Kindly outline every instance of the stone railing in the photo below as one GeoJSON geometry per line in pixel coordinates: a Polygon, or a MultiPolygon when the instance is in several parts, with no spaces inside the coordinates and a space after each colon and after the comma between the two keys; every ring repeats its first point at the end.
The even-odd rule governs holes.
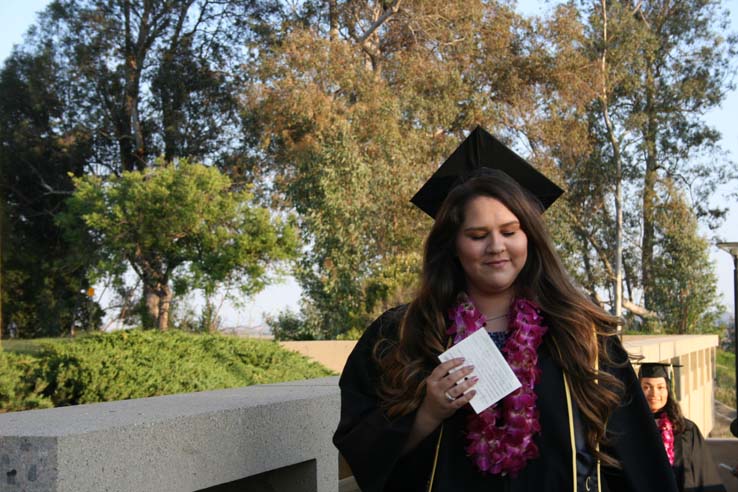
{"type": "Polygon", "coordinates": [[[4,414],[0,415],[0,492],[62,492],[107,491],[126,492],[206,491],[219,492],[237,490],[303,492],[334,492],[338,490],[337,453],[330,440],[339,418],[339,395],[336,377],[304,381],[185,394],[4,414]]]}

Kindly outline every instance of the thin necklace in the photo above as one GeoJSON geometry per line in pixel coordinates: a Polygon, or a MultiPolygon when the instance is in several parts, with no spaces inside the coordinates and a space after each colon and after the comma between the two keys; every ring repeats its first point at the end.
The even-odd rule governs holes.
{"type": "Polygon", "coordinates": [[[494,321],[498,319],[504,318],[508,316],[508,314],[506,313],[504,314],[503,314],[496,316],[485,317],[485,321],[489,322],[494,321]]]}

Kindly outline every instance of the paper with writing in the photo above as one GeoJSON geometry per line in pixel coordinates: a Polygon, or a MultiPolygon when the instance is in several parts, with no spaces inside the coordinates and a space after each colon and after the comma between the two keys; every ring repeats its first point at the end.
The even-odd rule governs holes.
{"type": "Polygon", "coordinates": [[[473,387],[477,392],[470,402],[473,409],[478,414],[517,389],[522,385],[485,329],[480,329],[438,356],[442,363],[456,357],[462,357],[466,360],[462,366],[474,365],[474,372],[467,377],[477,376],[479,379],[473,387]]]}

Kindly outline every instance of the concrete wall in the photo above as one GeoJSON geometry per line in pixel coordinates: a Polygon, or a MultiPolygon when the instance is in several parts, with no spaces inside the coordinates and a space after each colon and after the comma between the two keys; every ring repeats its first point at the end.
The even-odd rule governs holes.
{"type": "Polygon", "coordinates": [[[340,374],[349,355],[357,341],[337,341],[285,341],[279,342],[282,347],[292,351],[298,352],[319,362],[326,367],[340,374]]]}
{"type": "Polygon", "coordinates": [[[135,492],[261,490],[332,492],[338,489],[337,452],[330,441],[339,417],[339,396],[336,377],[314,380],[69,407],[4,414],[0,415],[0,492],[68,492],[100,491],[135,492]]]}

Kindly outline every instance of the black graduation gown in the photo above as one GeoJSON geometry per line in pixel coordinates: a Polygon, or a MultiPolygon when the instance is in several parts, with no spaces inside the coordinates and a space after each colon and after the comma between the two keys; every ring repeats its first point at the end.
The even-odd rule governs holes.
{"type": "MultiPolygon", "coordinates": [[[[357,482],[363,491],[426,491],[440,430],[435,431],[404,457],[401,453],[412,426],[415,412],[391,420],[379,406],[376,392],[379,376],[378,369],[372,356],[372,350],[379,337],[396,338],[404,306],[386,312],[368,328],[349,357],[340,379],[341,397],[341,417],[333,441],[350,466],[357,482]]],[[[467,457],[464,450],[465,413],[471,409],[462,409],[444,422],[432,491],[511,491],[573,491],[576,474],[576,454],[572,452],[573,423],[566,393],[562,371],[548,354],[544,341],[539,352],[539,365],[543,373],[535,389],[542,430],[536,439],[541,456],[530,461],[517,477],[481,474],[467,457]]],[[[632,367],[628,365],[622,368],[606,369],[626,384],[626,393],[621,406],[614,411],[608,423],[608,432],[612,441],[605,451],[621,461],[623,468],[619,470],[601,468],[601,491],[676,492],[675,480],[658,433],[632,367]]],[[[614,340],[613,349],[617,359],[622,360],[626,355],[620,344],[614,340]]]]}
{"type": "Polygon", "coordinates": [[[691,420],[685,419],[685,430],[676,437],[674,444],[674,450],[675,458],[673,466],[680,492],[725,492],[726,490],[721,480],[711,454],[698,427],[691,420]]]}

